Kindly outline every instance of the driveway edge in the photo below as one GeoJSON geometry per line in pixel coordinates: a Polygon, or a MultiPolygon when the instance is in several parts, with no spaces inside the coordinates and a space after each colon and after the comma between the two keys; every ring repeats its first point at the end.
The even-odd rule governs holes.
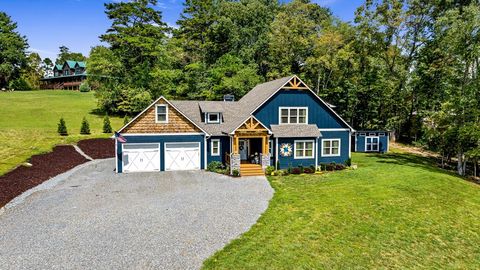
{"type": "Polygon", "coordinates": [[[13,199],[1,208],[0,209],[0,215],[2,215],[6,210],[16,206],[24,202],[28,197],[37,192],[51,189],[59,184],[64,181],[73,174],[79,170],[87,166],[98,163],[105,160],[112,159],[111,157],[106,159],[98,159],[86,162],[75,167],[65,172],[55,176],[44,182],[32,188],[25,191],[13,199]]]}

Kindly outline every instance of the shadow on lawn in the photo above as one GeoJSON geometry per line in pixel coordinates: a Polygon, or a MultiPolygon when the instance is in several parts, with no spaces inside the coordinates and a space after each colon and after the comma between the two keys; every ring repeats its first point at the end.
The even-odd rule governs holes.
{"type": "Polygon", "coordinates": [[[373,154],[369,157],[374,157],[380,160],[375,162],[386,164],[393,164],[412,167],[421,168],[433,172],[449,174],[449,175],[461,177],[454,172],[441,168],[437,166],[437,159],[430,157],[424,157],[417,155],[409,153],[390,153],[386,154],[373,154]]]}

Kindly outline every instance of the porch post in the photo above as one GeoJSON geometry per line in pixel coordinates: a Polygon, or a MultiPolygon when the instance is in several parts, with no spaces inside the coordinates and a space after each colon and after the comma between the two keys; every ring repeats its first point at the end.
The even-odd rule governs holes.
{"type": "Polygon", "coordinates": [[[270,166],[270,158],[268,140],[268,136],[266,135],[264,136],[262,136],[262,146],[261,163],[263,171],[268,166],[270,166]]]}

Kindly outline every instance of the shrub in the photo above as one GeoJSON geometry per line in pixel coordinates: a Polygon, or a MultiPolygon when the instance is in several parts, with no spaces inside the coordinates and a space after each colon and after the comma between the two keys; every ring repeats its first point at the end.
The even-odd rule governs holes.
{"type": "Polygon", "coordinates": [[[210,162],[207,166],[207,170],[211,172],[215,172],[220,169],[222,169],[222,165],[223,166],[221,162],[217,161],[214,161],[210,162]]]}
{"type": "Polygon", "coordinates": [[[343,164],[336,164],[335,166],[335,170],[343,170],[347,167],[343,164]]]}
{"type": "Polygon", "coordinates": [[[68,133],[65,120],[61,117],[58,124],[57,131],[59,135],[63,136],[67,136],[68,134],[68,133]]]}
{"type": "Polygon", "coordinates": [[[271,175],[273,171],[274,172],[275,171],[275,167],[271,166],[267,166],[265,170],[265,174],[267,175],[271,175]]]}
{"type": "Polygon", "coordinates": [[[311,174],[315,172],[315,170],[310,168],[304,168],[303,172],[307,174],[311,174]]]}
{"type": "Polygon", "coordinates": [[[329,171],[334,171],[335,169],[335,163],[329,163],[331,164],[326,164],[326,170],[329,171]]]}
{"type": "Polygon", "coordinates": [[[85,135],[91,134],[90,133],[90,129],[88,120],[87,120],[85,116],[82,121],[80,130],[80,134],[85,135]]]}
{"type": "Polygon", "coordinates": [[[326,164],[322,163],[320,165],[320,169],[321,171],[325,171],[326,169],[326,164]]]}
{"type": "Polygon", "coordinates": [[[293,174],[301,174],[302,172],[303,171],[299,168],[297,167],[293,168],[292,168],[290,173],[293,174]]]}
{"type": "Polygon", "coordinates": [[[304,171],[304,169],[303,165],[299,165],[298,167],[301,173],[305,172],[304,171]]]}
{"type": "Polygon", "coordinates": [[[240,173],[238,169],[234,169],[232,172],[232,176],[236,177],[240,176],[240,173]]]}
{"type": "Polygon", "coordinates": [[[349,158],[345,161],[345,165],[349,167],[351,166],[351,158],[349,158]]]}
{"type": "Polygon", "coordinates": [[[79,91],[82,92],[89,92],[91,89],[88,83],[86,82],[82,82],[80,86],[79,87],[79,91]]]}
{"type": "Polygon", "coordinates": [[[112,129],[110,121],[108,116],[107,114],[104,118],[103,123],[103,133],[112,133],[112,129]]]}
{"type": "Polygon", "coordinates": [[[310,165],[309,168],[312,172],[315,172],[316,171],[316,167],[314,165],[310,165]]]}
{"type": "Polygon", "coordinates": [[[10,82],[9,87],[9,89],[13,90],[22,91],[28,90],[32,90],[32,88],[28,82],[23,78],[19,78],[10,82]]]}
{"type": "Polygon", "coordinates": [[[222,168],[215,170],[216,173],[221,174],[227,175],[228,173],[228,169],[226,168],[222,168]]]}

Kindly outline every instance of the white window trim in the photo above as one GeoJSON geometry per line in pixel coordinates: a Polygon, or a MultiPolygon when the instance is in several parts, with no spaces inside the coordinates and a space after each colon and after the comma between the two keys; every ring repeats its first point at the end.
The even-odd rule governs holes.
{"type": "Polygon", "coordinates": [[[334,157],[341,156],[341,139],[337,138],[333,138],[335,139],[322,139],[321,156],[324,157],[334,157]],[[334,149],[332,147],[332,142],[334,141],[338,141],[338,154],[331,154],[332,151],[330,151],[330,154],[324,154],[324,145],[326,141],[330,141],[330,149],[334,149]]]}
{"type": "Polygon", "coordinates": [[[279,112],[278,121],[279,125],[300,124],[304,124],[306,125],[309,123],[308,114],[308,107],[279,107],[279,109],[278,114],[279,112]],[[290,123],[290,110],[292,109],[296,109],[297,111],[297,123],[290,123]],[[305,109],[306,113],[305,118],[305,123],[298,123],[299,117],[299,113],[298,113],[300,109],[305,109]],[[281,120],[282,116],[281,113],[282,109],[287,109],[288,111],[288,123],[282,123],[281,120]]]}
{"type": "Polygon", "coordinates": [[[220,156],[221,150],[221,148],[220,139],[212,139],[210,143],[211,149],[211,156],[220,156]],[[214,143],[218,143],[218,153],[215,153],[214,150],[214,143]]]}
{"type": "Polygon", "coordinates": [[[378,152],[380,149],[380,140],[379,136],[366,136],[365,139],[365,152],[378,152]],[[369,138],[377,138],[377,149],[375,150],[367,150],[367,142],[369,138]]]}
{"type": "Polygon", "coordinates": [[[218,124],[221,123],[221,114],[219,113],[206,113],[206,123],[214,124],[218,124]],[[217,115],[217,121],[210,121],[209,116],[212,115],[217,115]]]}
{"type": "Polygon", "coordinates": [[[155,122],[158,123],[168,123],[169,118],[168,115],[169,109],[167,104],[157,104],[155,107],[155,122]],[[165,121],[159,121],[158,118],[158,107],[165,107],[166,109],[165,108],[166,117],[165,121]]]}
{"type": "Polygon", "coordinates": [[[359,136],[366,136],[366,133],[359,133],[359,136]]]}
{"type": "Polygon", "coordinates": [[[269,140],[269,151],[270,157],[273,157],[273,150],[272,152],[273,148],[273,140],[269,140]]]}
{"type": "Polygon", "coordinates": [[[373,132],[372,132],[367,135],[369,136],[375,136],[377,134],[373,132]]]}
{"type": "MultiPolygon", "coordinates": [[[[313,140],[294,140],[294,150],[293,148],[294,154],[294,159],[311,159],[315,158],[315,146],[316,148],[315,141],[313,140]],[[306,142],[307,143],[308,142],[312,143],[312,155],[310,156],[306,156],[298,157],[296,151],[296,147],[297,143],[304,143],[304,146],[306,142]]],[[[305,154],[306,149],[304,147],[303,151],[305,154]]]]}
{"type": "Polygon", "coordinates": [[[378,133],[378,136],[385,136],[385,133],[378,133]]]}

